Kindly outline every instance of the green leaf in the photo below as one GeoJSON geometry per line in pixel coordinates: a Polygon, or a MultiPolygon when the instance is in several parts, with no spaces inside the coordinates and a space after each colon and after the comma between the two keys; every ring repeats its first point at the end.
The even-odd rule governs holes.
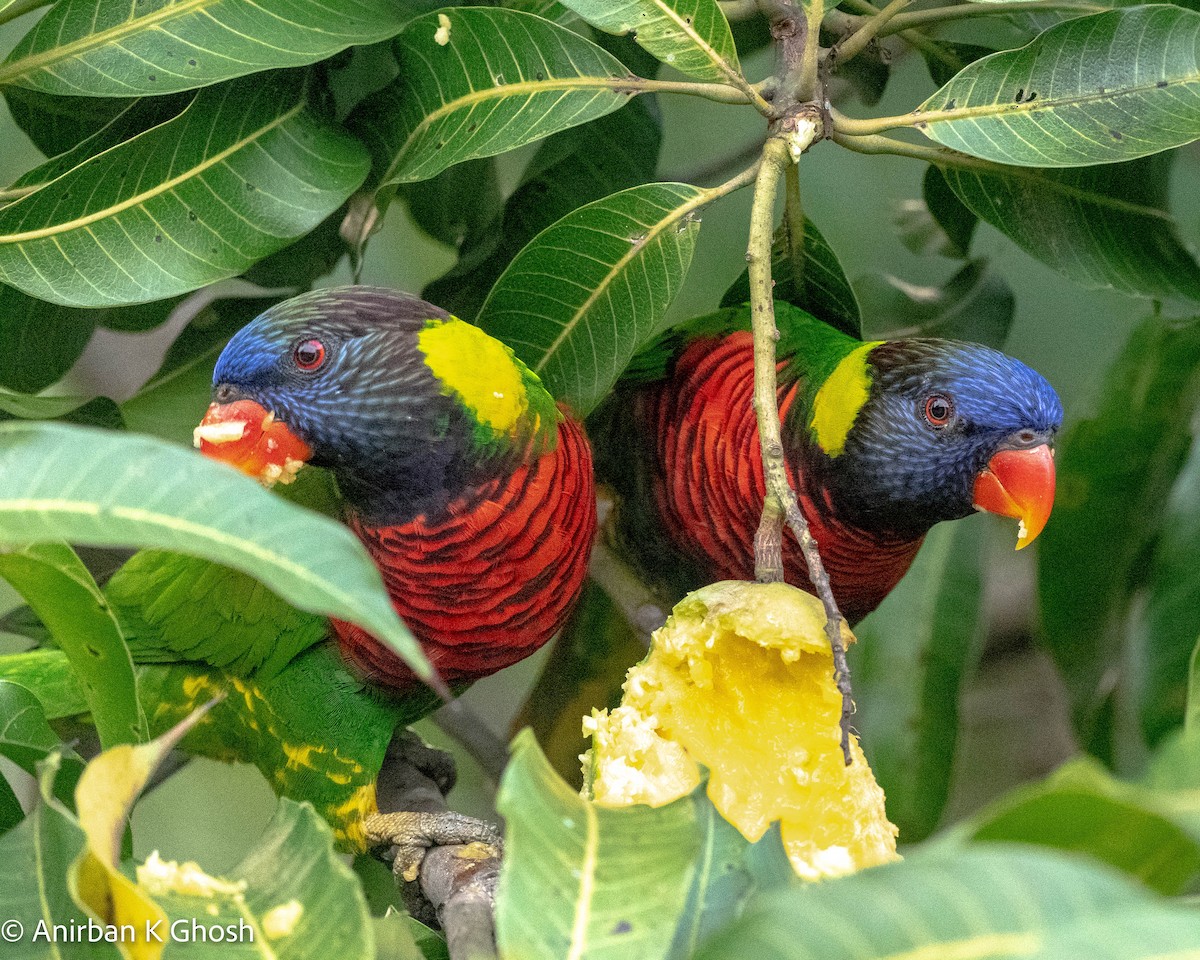
{"type": "Polygon", "coordinates": [[[182,115],[79,164],[39,190],[0,210],[0,278],[36,297],[71,306],[100,306],[160,299],[235,275],[314,227],[349,196],[366,175],[367,163],[363,148],[339,128],[322,121],[307,105],[305,83],[296,75],[277,73],[201,91],[182,115]]]}
{"type": "Polygon", "coordinates": [[[0,836],[24,819],[24,811],[18,798],[6,779],[0,776],[0,836]]]}
{"type": "Polygon", "coordinates": [[[1196,690],[1195,655],[1200,630],[1193,613],[1200,608],[1200,448],[1193,443],[1191,454],[1167,500],[1159,534],[1149,566],[1148,590],[1130,622],[1130,642],[1138,669],[1131,682],[1143,733],[1152,746],[1185,721],[1194,726],[1193,715],[1200,711],[1200,690],[1196,690]]]}
{"type": "MultiPolygon", "coordinates": [[[[209,895],[187,895],[166,882],[155,883],[142,874],[144,885],[167,914],[170,922],[182,921],[189,931],[192,918],[204,926],[215,924],[239,929],[239,921],[253,929],[254,955],[275,957],[279,960],[300,960],[336,957],[340,960],[374,960],[374,939],[365,900],[353,871],[334,851],[329,828],[306,806],[282,799],[266,831],[243,861],[221,877],[224,889],[209,895]]],[[[190,952],[199,957],[216,958],[230,955],[230,943],[193,946],[190,952]]]]}
{"type": "Polygon", "coordinates": [[[945,85],[968,64],[995,52],[995,49],[972,44],[960,43],[938,39],[931,39],[928,45],[920,49],[933,82],[940,87],[945,85]]]}
{"type": "Polygon", "coordinates": [[[400,78],[362,102],[349,121],[370,149],[374,163],[373,183],[389,184],[427,179],[455,163],[505,152],[618,109],[629,97],[619,86],[632,77],[620,62],[597,46],[567,29],[540,18],[512,10],[460,7],[412,20],[395,42],[400,78]]]}
{"type": "Polygon", "coordinates": [[[505,342],[542,378],[550,392],[585,417],[608,393],[631,358],[663,329],[664,315],[688,271],[700,225],[696,212],[709,196],[705,190],[685,184],[660,183],[637,186],[579,208],[539,234],[518,255],[497,282],[479,315],[478,326],[505,342]]]}
{"type": "Polygon", "coordinates": [[[1168,5],[1147,5],[1115,10],[1070,20],[1049,29],[1019,50],[997,53],[970,64],[921,105],[920,129],[935,141],[968,154],[1002,163],[1041,167],[1076,166],[1130,160],[1200,139],[1200,13],[1168,5]]]}
{"type": "Polygon", "coordinates": [[[35,649],[22,653],[0,656],[0,679],[16,684],[30,691],[38,699],[47,720],[55,720],[79,715],[87,712],[88,706],[76,678],[64,653],[56,649],[35,649]]]}
{"type": "Polygon", "coordinates": [[[1035,258],[1087,288],[1112,288],[1132,296],[1161,299],[1182,298],[1200,302],[1200,267],[1178,237],[1174,221],[1166,211],[1169,153],[1130,162],[1061,171],[1037,171],[1013,168],[1001,174],[987,174],[945,167],[942,174],[962,202],[979,217],[994,225],[1035,258]]]}
{"type": "Polygon", "coordinates": [[[0,86],[16,85],[53,94],[125,97],[162,94],[199,87],[264,70],[308,64],[325,59],[351,45],[371,43],[394,35],[410,17],[405,5],[389,0],[356,0],[352,3],[331,3],[315,0],[152,0],[131,4],[96,3],[92,0],[59,0],[18,44],[0,68],[0,86]]]}
{"type": "Polygon", "coordinates": [[[727,80],[741,71],[730,25],[716,0],[562,0],[563,4],[573,10],[595,27],[618,36],[632,34],[638,44],[658,59],[683,73],[701,80],[714,81],[727,80]]]}
{"type": "Polygon", "coordinates": [[[742,916],[710,939],[697,955],[698,960],[790,960],[804,958],[871,960],[896,957],[975,958],[1023,957],[1032,960],[1138,960],[1191,951],[1200,940],[1200,918],[1193,909],[1158,897],[1110,871],[1096,868],[1082,860],[1030,849],[1002,848],[956,850],[952,856],[913,854],[904,862],[874,868],[845,878],[791,888],[756,899],[742,916]]]}
{"type": "Polygon", "coordinates": [[[1063,766],[1044,782],[1018,790],[977,815],[964,828],[973,840],[986,842],[1003,841],[1045,846],[1089,855],[1141,881],[1150,888],[1167,895],[1179,894],[1200,869],[1200,837],[1173,820],[1170,810],[1174,797],[1116,780],[1096,761],[1086,757],[1063,766]]]}
{"type": "MultiPolygon", "coordinates": [[[[857,338],[862,336],[859,303],[837,256],[814,223],[806,218],[804,222],[804,272],[801,284],[797,285],[787,247],[787,240],[782,227],[777,232],[772,245],[772,276],[775,282],[774,297],[803,309],[839,330],[857,338]]],[[[750,301],[749,272],[744,271],[722,297],[721,307],[739,306],[750,301]]]]}
{"type": "Polygon", "coordinates": [[[887,812],[906,842],[920,841],[936,828],[948,798],[959,727],[959,706],[963,689],[980,657],[986,624],[981,615],[980,537],[977,530],[962,524],[937,526],[931,531],[908,576],[858,630],[859,642],[849,650],[858,713],[855,722],[872,768],[887,797],[887,812]]]}
{"type": "Polygon", "coordinates": [[[554,773],[527,730],[514,739],[512,758],[502,780],[496,808],[506,818],[505,861],[496,903],[497,942],[503,955],[529,959],[653,957],[666,954],[691,885],[698,840],[693,803],[689,798],[655,809],[639,805],[621,809],[603,808],[583,799],[554,773]]]}
{"type": "Polygon", "coordinates": [[[0,356],[0,386],[22,393],[36,393],[55,383],[73,366],[91,338],[97,324],[97,311],[86,311],[50,304],[27,295],[12,287],[0,284],[0,343],[5,344],[0,356]]]}
{"type": "Polygon", "coordinates": [[[37,776],[37,767],[53,753],[58,753],[60,769],[55,782],[55,793],[66,803],[71,803],[76,783],[83,768],[82,760],[70,748],[63,745],[48,724],[45,712],[40,701],[29,689],[11,680],[0,678],[0,754],[15,763],[32,776],[37,776]]]}
{"type": "Polygon", "coordinates": [[[376,569],[357,538],[342,525],[273,496],[248,477],[190,451],[149,438],[56,424],[0,424],[0,473],[6,480],[0,495],[0,542],[17,544],[59,539],[95,545],[160,547],[201,556],[251,575],[298,608],[355,622],[386,643],[423,678],[430,678],[430,668],[414,639],[395,614],[376,569]]]}
{"type": "Polygon", "coordinates": [[[86,567],[66,544],[42,543],[15,549],[0,549],[0,575],[15,587],[47,627],[68,657],[84,691],[103,748],[128,743],[143,743],[150,739],[147,721],[138,699],[132,660],[118,624],[86,567]]]}
{"type": "Polygon", "coordinates": [[[122,98],[80,97],[60,97],[18,87],[9,87],[2,90],[13,120],[44,155],[51,157],[70,150],[105,126],[130,106],[130,100],[122,98]]]}
{"type": "Polygon", "coordinates": [[[1054,514],[1040,540],[1039,587],[1044,638],[1068,684],[1084,744],[1104,755],[1105,745],[1091,742],[1109,690],[1103,676],[1122,658],[1125,614],[1145,572],[1144,552],[1160,530],[1167,495],[1182,468],[1191,443],[1190,428],[1200,390],[1200,321],[1178,324],[1153,317],[1137,327],[1115,365],[1107,372],[1096,415],[1074,425],[1061,440],[1057,456],[1058,490],[1054,514]]]}
{"type": "Polygon", "coordinates": [[[67,879],[74,863],[85,849],[86,839],[76,819],[54,797],[53,787],[58,768],[57,759],[51,755],[40,779],[41,801],[25,820],[0,838],[0,911],[5,921],[19,922],[23,931],[23,938],[15,944],[6,944],[6,956],[24,960],[83,960],[121,960],[122,955],[115,945],[103,942],[85,945],[57,944],[47,939],[32,940],[40,922],[45,922],[48,931],[53,924],[67,924],[73,929],[86,928],[89,918],[73,898],[67,879]]]}
{"type": "Polygon", "coordinates": [[[968,261],[943,287],[908,284],[896,277],[870,274],[858,279],[857,286],[866,317],[864,325],[868,339],[895,339],[909,337],[937,337],[973,341],[999,347],[1003,345],[1013,321],[1016,304],[1014,294],[1003,277],[988,269],[986,260],[968,261]]]}
{"type": "Polygon", "coordinates": [[[533,236],[580,206],[652,179],[657,166],[662,126],[645,99],[635,100],[620,112],[559,133],[543,141],[523,174],[522,182],[505,203],[502,214],[467,236],[459,250],[459,261],[447,274],[427,286],[422,296],[464,319],[474,319],[499,275],[533,236]]]}
{"type": "Polygon", "coordinates": [[[927,208],[933,220],[943,231],[950,245],[951,255],[964,258],[968,256],[972,237],[979,218],[958,198],[949,185],[942,171],[932,164],[927,170],[923,182],[923,197],[927,208]]]}
{"type": "Polygon", "coordinates": [[[450,246],[457,247],[486,227],[500,212],[504,202],[500,189],[494,160],[488,158],[469,161],[448,168],[430,180],[415,184],[406,184],[401,187],[414,222],[429,236],[450,246]],[[462,197],[471,196],[471,203],[462,203],[462,197]]]}

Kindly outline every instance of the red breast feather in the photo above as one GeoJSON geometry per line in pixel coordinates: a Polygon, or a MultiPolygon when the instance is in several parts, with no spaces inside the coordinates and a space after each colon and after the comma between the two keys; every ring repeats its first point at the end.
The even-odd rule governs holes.
{"type": "MultiPolygon", "coordinates": [[[[350,516],[349,522],[380,569],[394,607],[420,641],[433,666],[448,683],[459,684],[486,676],[533,653],[560,629],[581,590],[596,529],[592,455],[583,428],[567,416],[559,423],[556,449],[508,475],[476,486],[434,515],[421,515],[399,526],[371,527],[350,516]]],[[[333,626],[344,655],[374,681],[403,689],[418,682],[405,663],[358,627],[334,619],[333,626]]]]}

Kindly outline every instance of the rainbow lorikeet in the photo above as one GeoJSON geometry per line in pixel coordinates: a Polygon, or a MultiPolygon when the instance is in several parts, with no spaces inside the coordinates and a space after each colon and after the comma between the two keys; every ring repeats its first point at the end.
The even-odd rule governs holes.
{"type": "MultiPolygon", "coordinates": [[[[345,503],[345,517],[381,570],[393,604],[445,681],[459,686],[530,655],[557,632],[581,590],[596,526],[591,452],[580,423],[561,411],[535,375],[500,342],[421,299],[384,289],[360,286],[315,291],[275,305],[237,333],[222,352],[214,373],[214,401],[195,436],[202,450],[268,482],[289,479],[304,461],[331,470],[345,503]]],[[[332,622],[342,653],[368,681],[407,690],[416,678],[398,657],[355,625],[332,622]]]]}
{"type": "MultiPolygon", "coordinates": [[[[854,624],[873,610],[905,574],[930,527],[983,510],[1020,520],[1018,549],[1033,541],[1048,520],[1054,497],[1053,439],[1063,420],[1061,403],[1047,380],[1024,364],[984,345],[939,339],[861,342],[784,303],[778,303],[778,393],[787,468],[844,615],[854,624]]],[[[752,344],[747,307],[724,309],[677,328],[637,359],[613,396],[593,417],[598,477],[615,488],[621,502],[617,532],[643,569],[677,594],[713,580],[754,578],[753,542],[766,492],[754,409],[752,344]]],[[[786,580],[811,591],[806,565],[793,537],[783,545],[786,580]]]]}

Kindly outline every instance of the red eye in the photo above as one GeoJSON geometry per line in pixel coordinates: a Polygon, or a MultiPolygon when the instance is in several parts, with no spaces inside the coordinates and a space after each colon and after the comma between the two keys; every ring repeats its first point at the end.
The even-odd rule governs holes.
{"type": "Polygon", "coordinates": [[[933,427],[943,427],[948,423],[953,413],[953,405],[950,399],[944,395],[936,394],[926,398],[924,413],[926,419],[933,427]]]}
{"type": "Polygon", "coordinates": [[[325,360],[326,353],[324,345],[318,339],[308,339],[300,343],[295,347],[293,355],[296,364],[301,370],[312,371],[322,366],[325,360]]]}

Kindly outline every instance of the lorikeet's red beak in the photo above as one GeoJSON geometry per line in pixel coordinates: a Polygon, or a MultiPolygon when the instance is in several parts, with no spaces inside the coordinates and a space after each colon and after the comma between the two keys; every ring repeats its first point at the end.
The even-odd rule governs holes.
{"type": "Polygon", "coordinates": [[[312,450],[281,421],[259,404],[251,400],[239,400],[228,404],[212,403],[201,423],[194,431],[194,444],[207,456],[224,462],[257,479],[268,487],[276,482],[291,483],[298,471],[312,455],[312,450]]]}
{"type": "Polygon", "coordinates": [[[1047,443],[1031,449],[1002,450],[992,457],[984,471],[976,477],[973,493],[973,503],[977,509],[1018,519],[1020,523],[1016,550],[1021,549],[1033,542],[1043,529],[1051,513],[1055,489],[1055,473],[1053,451],[1047,443]]]}

